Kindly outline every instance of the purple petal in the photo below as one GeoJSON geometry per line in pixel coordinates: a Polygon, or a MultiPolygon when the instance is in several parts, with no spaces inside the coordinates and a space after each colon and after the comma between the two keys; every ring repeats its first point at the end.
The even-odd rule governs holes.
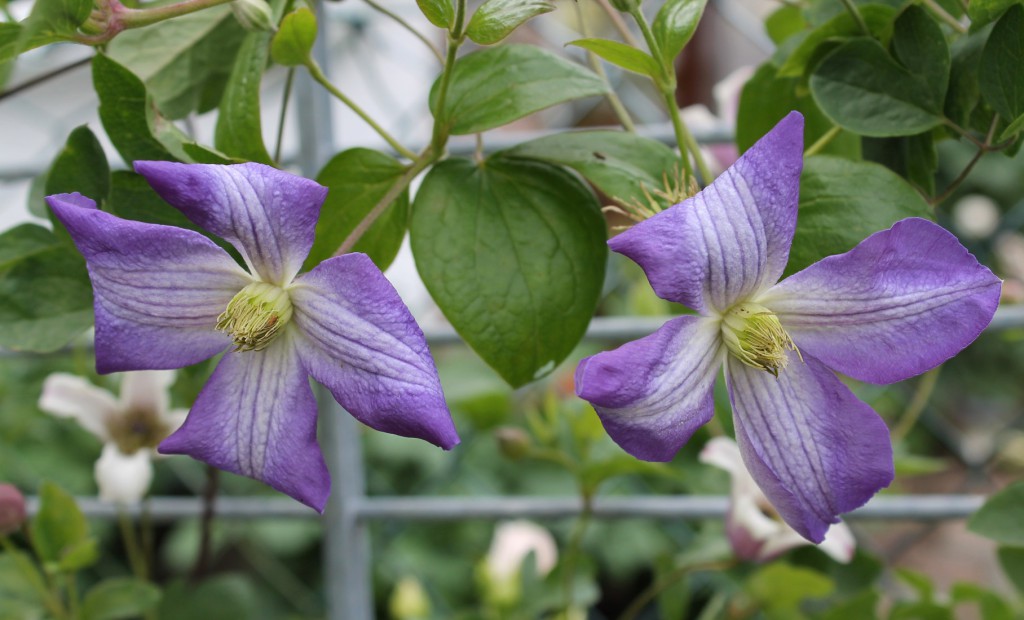
{"type": "Polygon", "coordinates": [[[804,363],[791,353],[789,364],[776,378],[765,371],[749,367],[730,357],[727,363],[727,377],[734,415],[737,438],[747,469],[784,520],[805,538],[817,543],[822,541],[830,524],[838,522],[838,515],[859,507],[893,480],[893,459],[888,430],[878,415],[867,405],[859,400],[818,360],[804,352],[804,363]]]}
{"type": "Polygon", "coordinates": [[[422,332],[395,289],[366,255],[355,252],[327,260],[297,280],[291,291],[294,310],[293,320],[302,334],[300,355],[308,373],[328,388],[343,407],[364,424],[378,430],[403,436],[420,438],[446,449],[452,448],[459,440],[442,392],[436,368],[422,332]]]}
{"type": "Polygon", "coordinates": [[[221,248],[199,233],[173,227],[128,221],[95,209],[93,202],[77,194],[64,194],[47,197],[51,208],[67,229],[86,260],[94,291],[96,330],[95,338],[97,369],[101,374],[118,371],[180,368],[207,359],[226,348],[231,339],[215,330],[217,318],[237,292],[252,280],[221,248]]]}
{"type": "Polygon", "coordinates": [[[257,479],[322,513],[330,490],[330,478],[316,439],[317,407],[306,373],[299,361],[290,329],[263,351],[231,352],[226,354],[196,400],[183,426],[160,444],[159,451],[165,454],[185,454],[224,470],[257,479]]]}
{"type": "Polygon", "coordinates": [[[795,229],[803,148],[803,116],[793,111],[751,148],[730,168],[699,194],[638,224],[610,240],[608,246],[638,263],[644,270],[655,292],[662,298],[681,303],[699,311],[710,309],[725,311],[738,300],[747,298],[778,280],[786,265],[795,229]]]}
{"type": "Polygon", "coordinates": [[[313,244],[316,222],[328,189],[312,181],[259,163],[228,165],[190,164],[152,161],[136,161],[135,170],[146,178],[160,196],[199,226],[227,240],[238,249],[253,272],[269,283],[286,286],[298,272],[313,244]]]}
{"type": "Polygon", "coordinates": [[[713,415],[713,384],[724,353],[716,322],[699,317],[683,316],[669,321],[654,334],[582,360],[575,374],[577,396],[592,403],[610,437],[632,456],[649,461],[669,461],[699,427],[706,423],[713,415]]]}
{"type": "Polygon", "coordinates": [[[927,371],[952,357],[973,341],[991,321],[999,301],[1001,281],[982,265],[948,232],[927,220],[912,218],[896,223],[891,229],[873,234],[849,252],[824,259],[789,278],[767,292],[760,302],[775,312],[799,348],[839,372],[863,381],[889,384],[927,371]]]}

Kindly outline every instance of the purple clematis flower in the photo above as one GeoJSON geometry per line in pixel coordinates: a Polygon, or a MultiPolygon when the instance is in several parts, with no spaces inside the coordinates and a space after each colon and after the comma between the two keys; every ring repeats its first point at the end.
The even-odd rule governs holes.
{"type": "Polygon", "coordinates": [[[217,467],[260,480],[321,512],[329,493],[329,475],[316,440],[316,403],[308,379],[310,375],[329,389],[337,401],[363,423],[380,431],[424,439],[448,450],[459,442],[424,335],[393,287],[365,254],[348,254],[330,259],[296,278],[313,242],[315,227],[327,189],[314,182],[257,163],[223,166],[139,161],[134,165],[161,197],[201,227],[232,243],[248,267],[243,270],[225,251],[199,233],[179,228],[129,221],[98,210],[93,201],[76,193],[50,196],[48,202],[86,259],[95,297],[97,370],[101,372],[177,368],[200,362],[230,348],[199,395],[183,426],[158,446],[161,453],[186,454],[217,467]]]}
{"type": "Polygon", "coordinates": [[[610,436],[629,453],[644,460],[668,461],[713,414],[713,385],[719,368],[724,365],[738,443],[747,469],[783,519],[805,538],[820,543],[838,515],[859,507],[894,478],[891,442],[884,421],[835,377],[834,371],[871,383],[893,383],[921,373],[952,357],[974,340],[991,320],[998,303],[1001,282],[942,227],[913,217],[872,235],[848,253],[828,257],[777,284],[786,266],[796,224],[803,145],[803,117],[794,111],[702,192],[610,239],[609,246],[640,264],[659,297],[686,305],[699,313],[672,319],[652,335],[582,360],[576,372],[576,394],[593,404],[610,436]]]}

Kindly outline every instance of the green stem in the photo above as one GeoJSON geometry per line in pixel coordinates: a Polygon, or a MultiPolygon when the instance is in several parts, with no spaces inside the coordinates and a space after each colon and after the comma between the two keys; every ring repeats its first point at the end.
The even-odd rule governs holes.
{"type": "MultiPolygon", "coordinates": [[[[613,109],[623,128],[630,132],[635,132],[635,126],[627,110],[620,99],[611,86],[605,70],[597,55],[588,49],[586,53],[590,65],[594,71],[608,87],[606,98],[613,109]]],[[[587,26],[582,6],[576,2],[576,10],[581,32],[585,38],[589,38],[591,35],[587,26]]]]}
{"type": "Polygon", "coordinates": [[[367,5],[398,23],[400,25],[412,34],[427,46],[439,62],[443,63],[444,60],[441,54],[433,44],[421,33],[412,26],[400,16],[379,4],[373,0],[364,0],[367,5]]]}
{"type": "Polygon", "coordinates": [[[175,17],[186,15],[201,10],[228,3],[233,0],[185,0],[178,3],[141,9],[133,9],[121,7],[115,11],[118,21],[126,28],[136,28],[146,26],[175,17]]]}
{"type": "Polygon", "coordinates": [[[935,0],[922,0],[922,3],[938,17],[952,27],[956,31],[961,34],[966,34],[968,29],[940,6],[935,0]]]}
{"type": "Polygon", "coordinates": [[[824,134],[809,147],[805,151],[803,155],[806,158],[817,154],[827,146],[843,129],[837,125],[835,125],[824,134]]]}
{"type": "Polygon", "coordinates": [[[969,162],[961,172],[942,193],[931,200],[930,204],[934,207],[940,204],[951,196],[967,177],[985,153],[1002,149],[1007,145],[993,145],[992,141],[1000,118],[997,113],[993,118],[989,129],[983,142],[976,139],[949,119],[945,119],[946,123],[977,146],[978,150],[969,162]]]}
{"type": "Polygon", "coordinates": [[[841,0],[847,10],[852,16],[857,23],[863,34],[867,36],[871,36],[871,32],[859,11],[859,10],[852,0],[841,0]]]}
{"type": "Polygon", "coordinates": [[[732,566],[733,562],[717,562],[698,565],[686,565],[678,567],[665,577],[652,583],[634,599],[627,609],[619,616],[619,620],[635,620],[649,603],[653,601],[658,595],[693,571],[704,570],[723,570],[732,566]]]}
{"type": "Polygon", "coordinates": [[[597,0],[598,4],[607,15],[609,19],[620,35],[625,43],[635,48],[639,48],[639,43],[622,18],[619,12],[610,5],[608,0],[597,0]]]}
{"type": "Polygon", "coordinates": [[[383,196],[344,240],[333,256],[339,256],[349,252],[363,235],[379,217],[411,183],[419,173],[436,160],[432,150],[429,146],[421,155],[413,157],[413,163],[402,176],[397,179],[383,196]]]}
{"type": "Polygon", "coordinates": [[[13,558],[19,570],[31,584],[51,614],[57,618],[62,619],[70,618],[59,597],[45,586],[44,578],[33,563],[19,550],[13,544],[7,536],[0,536],[0,544],[8,557],[13,558]]]}
{"type": "Polygon", "coordinates": [[[574,587],[575,577],[579,556],[582,550],[582,543],[584,535],[589,524],[593,513],[592,496],[588,491],[581,491],[581,497],[583,505],[580,514],[573,528],[563,559],[563,579],[564,607],[567,611],[572,605],[574,597],[574,587]]]}
{"type": "Polygon", "coordinates": [[[289,67],[286,79],[278,125],[274,155],[273,158],[274,162],[280,162],[283,139],[284,130],[286,122],[288,106],[289,105],[295,71],[295,67],[289,67]]]}
{"type": "Polygon", "coordinates": [[[145,580],[148,578],[148,572],[144,558],[132,523],[125,510],[119,507],[118,512],[118,522],[122,538],[133,574],[140,579],[145,580]]]}
{"type": "Polygon", "coordinates": [[[913,428],[923,412],[935,389],[942,366],[941,365],[922,375],[912,397],[898,423],[891,433],[892,442],[897,443],[906,437],[913,428]]]}
{"type": "Polygon", "coordinates": [[[333,95],[353,111],[381,136],[394,150],[409,159],[415,159],[417,155],[402,145],[377,123],[362,109],[333,85],[329,81],[315,61],[309,58],[306,64],[313,78],[333,95]]]}
{"type": "Polygon", "coordinates": [[[692,155],[704,185],[708,185],[713,181],[713,177],[704,159],[696,140],[688,130],[683,121],[673,92],[664,92],[665,100],[673,126],[682,157],[684,167],[689,179],[693,174],[687,151],[692,155]]]}
{"type": "Polygon", "coordinates": [[[448,120],[446,113],[447,97],[450,87],[458,50],[464,40],[462,30],[465,12],[465,0],[459,0],[456,11],[456,21],[448,37],[446,55],[440,80],[431,144],[433,152],[436,157],[440,157],[447,142],[449,129],[447,125],[448,120]]]}
{"type": "Polygon", "coordinates": [[[74,573],[68,573],[64,575],[66,587],[68,606],[68,613],[71,618],[79,618],[79,597],[77,581],[77,575],[74,573]]]}

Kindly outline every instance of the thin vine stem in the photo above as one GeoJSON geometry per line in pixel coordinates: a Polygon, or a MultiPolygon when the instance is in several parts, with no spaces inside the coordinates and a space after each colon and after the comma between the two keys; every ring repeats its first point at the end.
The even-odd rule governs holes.
{"type": "Polygon", "coordinates": [[[732,566],[734,562],[729,561],[677,567],[668,575],[663,578],[652,583],[635,598],[627,609],[619,616],[619,620],[636,620],[647,605],[651,603],[657,596],[682,579],[691,572],[703,570],[723,570],[732,566]]]}
{"type": "Polygon", "coordinates": [[[1012,139],[994,146],[992,142],[1000,118],[997,113],[993,118],[984,141],[979,141],[948,118],[945,122],[959,133],[977,146],[978,150],[962,171],[949,185],[943,192],[931,200],[930,204],[934,207],[940,204],[950,197],[964,181],[985,153],[1000,150],[1013,143],[1012,139]]]}
{"type": "Polygon", "coordinates": [[[284,88],[281,107],[281,112],[279,117],[273,161],[280,162],[282,149],[284,132],[287,116],[287,112],[290,100],[295,72],[295,67],[289,67],[284,88]]]}
{"type": "Polygon", "coordinates": [[[832,127],[809,147],[805,151],[803,155],[804,158],[810,157],[819,153],[836,137],[841,133],[842,129],[839,125],[833,125],[832,127]]]}
{"type": "Polygon", "coordinates": [[[405,20],[402,17],[391,11],[374,0],[364,0],[365,3],[375,10],[388,17],[393,20],[416,37],[428,47],[439,63],[444,63],[444,58],[438,49],[421,33],[413,27],[405,20]]]}
{"type": "Polygon", "coordinates": [[[588,492],[581,493],[582,507],[580,514],[575,523],[563,559],[563,571],[562,575],[563,585],[564,608],[568,610],[572,605],[574,598],[575,575],[580,555],[582,551],[582,544],[583,538],[590,523],[593,512],[592,494],[588,492]]]}
{"type": "Polygon", "coordinates": [[[897,443],[905,438],[914,427],[927,405],[937,384],[942,367],[941,365],[921,376],[910,402],[906,407],[896,426],[891,433],[891,439],[893,443],[897,443]]]}
{"type": "Polygon", "coordinates": [[[639,48],[639,42],[630,30],[628,26],[616,9],[610,5],[608,0],[597,0],[597,4],[601,7],[608,16],[613,25],[619,33],[625,43],[635,48],[639,48]]]}
{"type": "Polygon", "coordinates": [[[447,142],[449,129],[446,125],[447,121],[445,110],[458,50],[464,40],[463,25],[465,17],[466,5],[465,0],[457,0],[455,23],[447,39],[446,54],[438,88],[438,93],[435,119],[433,128],[431,144],[435,157],[440,157],[447,142]]]}
{"type": "Polygon", "coordinates": [[[323,73],[319,66],[314,61],[309,60],[306,65],[312,77],[330,93],[353,111],[397,152],[409,159],[416,159],[416,154],[402,145],[360,107],[332,84],[323,73]]]}
{"type": "Polygon", "coordinates": [[[131,520],[123,507],[118,507],[118,523],[123,542],[133,574],[140,579],[145,580],[148,578],[148,569],[131,520]]]}
{"type": "MultiPolygon", "coordinates": [[[[631,117],[621,100],[612,88],[606,72],[599,58],[594,52],[587,50],[586,54],[591,67],[594,71],[608,87],[606,98],[613,109],[623,128],[630,132],[635,132],[635,126],[631,117]]],[[[591,36],[588,28],[582,6],[576,2],[576,10],[581,32],[586,39],[591,36]]]]}
{"type": "Polygon", "coordinates": [[[964,25],[957,20],[944,9],[934,0],[922,0],[922,3],[933,13],[940,19],[946,23],[956,31],[961,34],[965,34],[969,31],[964,25]]]}
{"type": "MultiPolygon", "coordinates": [[[[230,2],[233,0],[184,0],[180,2],[167,5],[136,9],[122,7],[115,12],[119,17],[119,21],[127,28],[136,28],[146,26],[175,17],[184,15],[230,2]]],[[[119,4],[111,3],[116,6],[119,4]]]]}
{"type": "Polygon", "coordinates": [[[210,565],[212,550],[212,531],[215,513],[215,500],[218,492],[219,482],[219,470],[211,466],[207,466],[207,479],[202,498],[203,510],[200,526],[200,544],[195,565],[192,572],[191,581],[197,584],[205,575],[210,565]]]}
{"type": "Polygon", "coordinates": [[[871,36],[871,32],[859,10],[852,0],[841,0],[846,8],[858,25],[864,35],[871,36]]]}

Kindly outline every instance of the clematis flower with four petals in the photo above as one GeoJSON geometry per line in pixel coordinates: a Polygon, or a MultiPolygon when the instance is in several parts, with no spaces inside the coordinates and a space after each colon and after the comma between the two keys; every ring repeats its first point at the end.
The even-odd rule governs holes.
{"type": "Polygon", "coordinates": [[[161,453],[186,454],[224,470],[255,478],[322,512],[329,494],[330,478],[316,440],[317,408],[308,376],[323,384],[343,407],[364,424],[380,431],[423,439],[448,450],[459,442],[424,335],[395,290],[365,254],[353,253],[326,260],[305,274],[297,275],[313,243],[315,227],[327,189],[312,181],[255,162],[228,166],[139,161],[134,165],[161,197],[200,227],[229,242],[240,253],[245,269],[210,239],[192,230],[125,220],[97,209],[94,201],[76,193],[51,196],[46,199],[85,257],[94,291],[96,364],[99,372],[177,368],[194,364],[226,351],[180,428],[158,446],[161,453]]]}
{"type": "MultiPolygon", "coordinates": [[[[767,562],[795,547],[811,544],[777,516],[768,501],[744,466],[739,449],[734,440],[727,437],[715,437],[706,443],[698,457],[702,463],[713,465],[729,473],[731,480],[730,503],[725,522],[726,535],[737,558],[746,561],[767,562]]],[[[844,522],[838,522],[830,526],[818,548],[838,562],[847,564],[855,553],[855,541],[852,531],[844,522]]]]}
{"type": "Polygon", "coordinates": [[[841,382],[835,372],[869,383],[885,384],[903,380],[936,367],[971,343],[991,320],[999,301],[1000,281],[945,230],[929,221],[911,217],[870,236],[848,253],[828,257],[779,282],[786,266],[796,224],[803,148],[803,117],[794,111],[783,120],[701,193],[636,225],[608,241],[611,248],[640,264],[657,295],[697,311],[671,320],[650,336],[582,360],[576,372],[576,394],[593,404],[610,436],[629,453],[643,460],[668,461],[713,414],[713,386],[719,369],[724,367],[739,448],[748,471],[785,522],[807,539],[819,543],[839,515],[861,506],[894,477],[889,431],[880,417],[841,382]]]}
{"type": "Polygon", "coordinates": [[[93,469],[101,500],[121,503],[139,502],[149,490],[153,476],[153,459],[157,445],[183,424],[188,409],[171,409],[168,390],[176,377],[172,370],[126,372],[121,381],[119,398],[81,377],[65,373],[53,373],[46,378],[38,404],[41,410],[57,417],[73,419],[105,444],[93,469]]]}

